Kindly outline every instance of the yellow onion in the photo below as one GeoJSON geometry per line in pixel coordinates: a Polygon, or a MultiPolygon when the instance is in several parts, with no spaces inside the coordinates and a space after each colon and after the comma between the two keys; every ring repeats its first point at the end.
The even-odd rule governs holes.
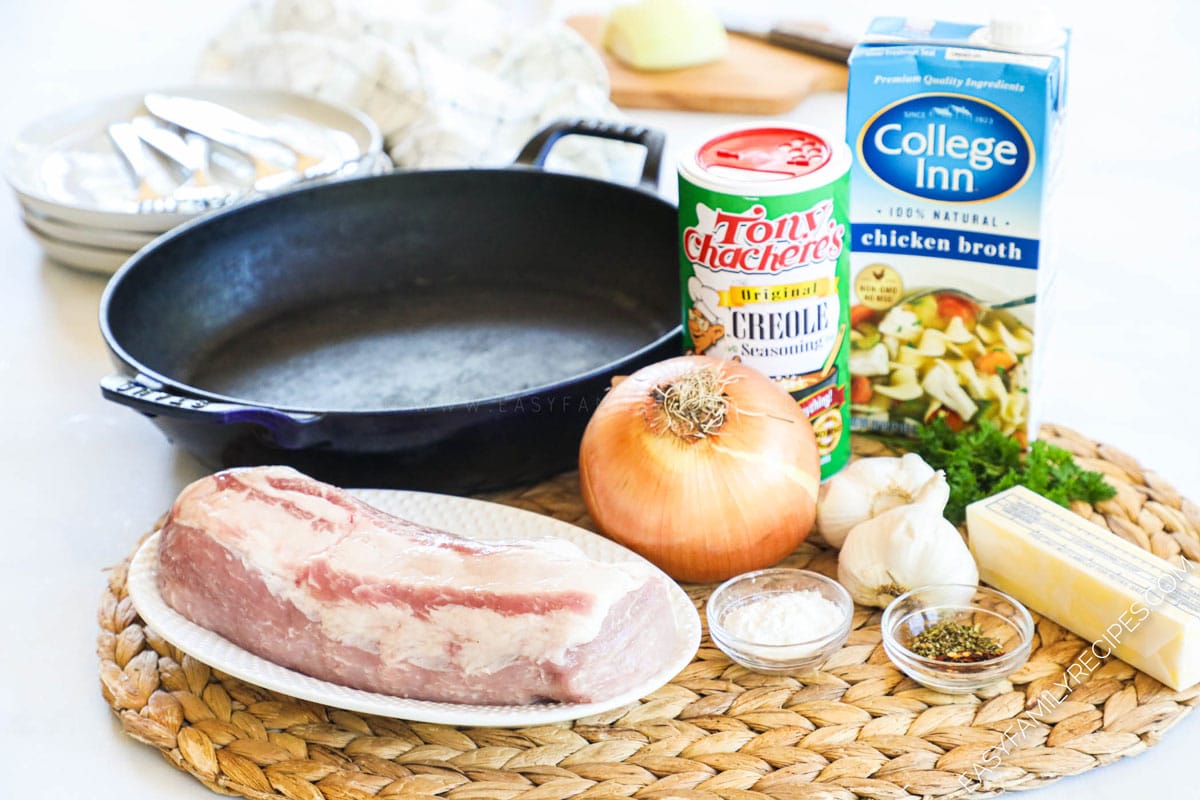
{"type": "Polygon", "coordinates": [[[701,356],[682,356],[647,366],[617,384],[601,402],[585,430],[580,450],[580,476],[585,506],[604,534],[655,563],[675,580],[709,583],[777,563],[802,542],[813,526],[820,475],[819,456],[811,425],[797,403],[780,387],[761,373],[743,364],[701,356]]]}

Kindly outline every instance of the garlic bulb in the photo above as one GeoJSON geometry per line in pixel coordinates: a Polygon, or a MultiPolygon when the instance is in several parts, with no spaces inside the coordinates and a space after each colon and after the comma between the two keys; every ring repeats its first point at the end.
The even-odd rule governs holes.
{"type": "Polygon", "coordinates": [[[929,584],[978,584],[978,569],[970,552],[955,526],[943,518],[937,507],[928,503],[917,503],[897,507],[854,527],[844,541],[838,560],[838,579],[858,604],[884,608],[897,596],[912,589],[929,584]]]}
{"type": "Polygon", "coordinates": [[[819,497],[816,518],[817,528],[823,538],[831,547],[840,548],[852,527],[898,506],[912,503],[931,480],[937,479],[936,485],[927,488],[923,501],[935,506],[936,513],[941,514],[949,497],[949,488],[940,472],[936,473],[919,455],[909,453],[899,457],[884,457],[864,458],[851,463],[823,484],[819,497]]]}

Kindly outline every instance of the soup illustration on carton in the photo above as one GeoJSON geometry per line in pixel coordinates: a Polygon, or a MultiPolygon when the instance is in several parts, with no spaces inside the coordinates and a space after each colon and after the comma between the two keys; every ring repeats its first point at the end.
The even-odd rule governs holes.
{"type": "Polygon", "coordinates": [[[856,154],[851,173],[851,318],[850,351],[852,430],[887,435],[912,435],[937,417],[957,431],[987,422],[1026,444],[1036,433],[1034,397],[1040,378],[1035,357],[1046,335],[1053,285],[1046,230],[1065,96],[1066,32],[1042,21],[998,20],[983,26],[889,17],[876,19],[851,55],[846,138],[856,154]]]}

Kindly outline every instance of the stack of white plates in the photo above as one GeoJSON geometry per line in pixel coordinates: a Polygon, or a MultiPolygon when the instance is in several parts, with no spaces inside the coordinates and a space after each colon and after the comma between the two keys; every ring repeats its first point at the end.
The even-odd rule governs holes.
{"type": "Polygon", "coordinates": [[[166,231],[204,213],[303,182],[377,173],[391,169],[377,126],[369,117],[355,110],[283,91],[208,87],[159,90],[158,94],[212,101],[276,130],[287,144],[321,166],[289,181],[280,181],[267,190],[257,181],[253,164],[236,151],[217,144],[211,148],[211,181],[202,199],[168,187],[152,200],[140,200],[137,181],[110,139],[108,126],[148,114],[141,95],[110,99],[43,119],[24,129],[6,153],[2,165],[4,176],[17,194],[26,227],[50,259],[75,267],[110,275],[136,251],[166,231]]]}

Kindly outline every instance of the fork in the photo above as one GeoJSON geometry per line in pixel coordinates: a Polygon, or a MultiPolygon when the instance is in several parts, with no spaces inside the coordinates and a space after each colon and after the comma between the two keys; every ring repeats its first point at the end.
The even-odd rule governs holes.
{"type": "Polygon", "coordinates": [[[278,135],[271,127],[238,111],[211,101],[188,97],[176,97],[149,92],[143,99],[144,106],[156,117],[205,136],[214,142],[239,152],[249,158],[255,169],[254,188],[259,191],[267,191],[304,178],[314,177],[322,163],[322,159],[298,149],[278,135]]]}
{"type": "Polygon", "coordinates": [[[152,165],[141,140],[130,122],[117,122],[109,125],[107,132],[112,143],[136,182],[136,193],[135,198],[139,205],[145,202],[163,199],[166,195],[154,187],[151,181],[152,165]]]}
{"type": "Polygon", "coordinates": [[[144,214],[193,214],[227,205],[239,198],[240,193],[234,193],[212,182],[208,169],[207,142],[200,137],[190,144],[168,130],[160,128],[157,134],[149,134],[154,141],[153,148],[177,163],[185,170],[186,178],[169,192],[158,191],[152,179],[155,173],[161,174],[162,169],[146,150],[147,121],[139,123],[136,119],[131,122],[117,122],[109,126],[108,132],[111,140],[137,182],[137,212],[144,214]]]}
{"type": "Polygon", "coordinates": [[[141,114],[132,120],[133,129],[141,140],[179,166],[187,177],[180,187],[211,187],[215,185],[210,171],[209,158],[209,141],[202,136],[189,132],[182,135],[161,125],[151,117],[141,114]]]}

